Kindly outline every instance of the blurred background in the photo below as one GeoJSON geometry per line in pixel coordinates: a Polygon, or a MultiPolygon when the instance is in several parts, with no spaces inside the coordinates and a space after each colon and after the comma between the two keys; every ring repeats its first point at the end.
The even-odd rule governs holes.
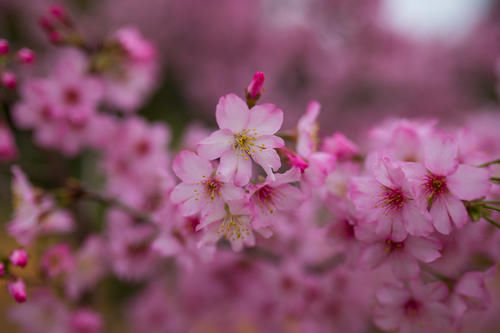
{"type": "MultiPolygon", "coordinates": [[[[272,102],[285,111],[285,129],[292,127],[313,98],[323,105],[320,120],[322,135],[342,131],[351,138],[359,137],[367,128],[389,116],[437,118],[450,123],[459,123],[478,112],[486,110],[495,112],[498,107],[498,63],[500,52],[500,0],[209,0],[68,0],[60,2],[68,7],[79,29],[90,41],[100,39],[119,27],[126,25],[135,26],[159,47],[162,72],[154,92],[139,113],[148,119],[168,122],[173,132],[173,144],[177,143],[186,125],[195,122],[210,126],[215,125],[214,112],[218,98],[230,92],[242,94],[256,70],[266,74],[265,89],[261,102],[272,102]]],[[[44,62],[55,50],[38,27],[38,18],[52,1],[40,0],[0,0],[0,37],[8,39],[15,47],[29,46],[37,52],[37,64],[32,70],[41,74],[48,72],[44,62]]],[[[91,153],[69,160],[57,153],[42,151],[31,143],[31,134],[18,132],[16,138],[19,149],[23,154],[17,162],[38,185],[55,186],[69,176],[81,176],[94,158],[91,153]]],[[[9,166],[0,165],[0,218],[2,222],[8,221],[11,210],[9,166]]],[[[12,244],[2,232],[0,250],[12,248],[12,244]]],[[[3,314],[6,303],[12,302],[5,292],[0,292],[3,314]]],[[[14,328],[1,323],[1,332],[15,332],[14,328]]]]}

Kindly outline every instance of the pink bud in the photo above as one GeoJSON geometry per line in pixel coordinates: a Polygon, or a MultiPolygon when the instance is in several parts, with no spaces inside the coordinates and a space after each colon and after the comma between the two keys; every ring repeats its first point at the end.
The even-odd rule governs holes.
{"type": "Polygon", "coordinates": [[[0,263],[0,277],[3,277],[5,273],[5,268],[4,263],[0,263]]]}
{"type": "Polygon", "coordinates": [[[19,267],[23,267],[24,268],[27,264],[28,260],[28,256],[27,252],[23,249],[18,249],[13,251],[9,258],[12,264],[19,267]]]}
{"type": "Polygon", "coordinates": [[[34,62],[35,60],[35,53],[31,50],[27,48],[22,48],[22,49],[18,51],[17,55],[19,62],[26,64],[30,64],[34,62]]]}
{"type": "Polygon", "coordinates": [[[14,158],[17,154],[17,148],[14,139],[13,135],[9,127],[4,124],[0,123],[0,161],[8,161],[14,158]]]}
{"type": "Polygon", "coordinates": [[[17,83],[17,79],[14,73],[6,71],[7,72],[2,73],[1,79],[1,83],[6,87],[10,89],[14,89],[16,87],[17,83]]]}
{"type": "Polygon", "coordinates": [[[27,295],[26,287],[24,283],[21,279],[18,279],[14,282],[9,282],[8,285],[8,290],[11,295],[18,303],[22,303],[26,301],[27,295]]]}
{"type": "Polygon", "coordinates": [[[58,4],[53,4],[49,9],[49,13],[56,18],[61,21],[65,19],[66,17],[66,11],[64,7],[62,5],[58,4]]]}
{"type": "Polygon", "coordinates": [[[265,78],[264,73],[260,72],[256,72],[252,80],[247,88],[247,92],[248,96],[252,99],[256,99],[262,92],[262,90],[265,78]]]}
{"type": "Polygon", "coordinates": [[[61,34],[57,31],[54,30],[49,33],[49,38],[52,43],[57,44],[62,42],[62,38],[61,34]]]}
{"type": "Polygon", "coordinates": [[[0,39],[0,55],[4,55],[8,53],[10,48],[9,45],[8,41],[4,39],[0,39]]]}
{"type": "Polygon", "coordinates": [[[54,28],[51,22],[45,17],[41,17],[38,22],[41,28],[42,27],[45,31],[49,32],[53,30],[54,28]]]}

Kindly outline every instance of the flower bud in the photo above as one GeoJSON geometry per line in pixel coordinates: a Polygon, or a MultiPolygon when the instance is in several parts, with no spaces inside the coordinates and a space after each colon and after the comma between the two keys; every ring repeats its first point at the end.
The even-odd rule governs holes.
{"type": "Polygon", "coordinates": [[[9,127],[4,124],[0,123],[0,161],[8,161],[14,158],[17,154],[17,148],[14,139],[13,135],[9,127]]]}
{"type": "Polygon", "coordinates": [[[265,80],[264,73],[260,72],[256,72],[252,80],[247,88],[247,99],[256,100],[259,98],[262,92],[263,85],[265,80]]]}
{"type": "Polygon", "coordinates": [[[0,277],[3,277],[5,273],[5,268],[4,263],[0,263],[0,277]]]}
{"type": "Polygon", "coordinates": [[[17,79],[14,73],[7,71],[6,71],[2,73],[1,78],[1,84],[10,89],[14,89],[16,87],[17,83],[17,79]]]}
{"type": "Polygon", "coordinates": [[[27,295],[26,287],[22,279],[18,279],[14,282],[9,282],[8,285],[8,290],[11,295],[18,303],[22,303],[26,301],[27,295]]]}
{"type": "Polygon", "coordinates": [[[9,45],[8,41],[4,39],[0,39],[0,55],[4,55],[8,53],[10,48],[9,45]]]}
{"type": "Polygon", "coordinates": [[[54,4],[49,8],[49,12],[52,16],[61,21],[64,21],[67,17],[65,8],[62,5],[58,4],[54,4]]]}
{"type": "Polygon", "coordinates": [[[19,249],[13,251],[9,258],[12,264],[16,266],[24,268],[27,265],[28,261],[28,256],[27,252],[23,249],[19,249]]]}
{"type": "Polygon", "coordinates": [[[17,56],[19,62],[25,64],[30,64],[34,62],[35,60],[35,53],[31,50],[27,48],[22,48],[22,49],[18,51],[17,56]]]}
{"type": "Polygon", "coordinates": [[[49,39],[52,43],[57,44],[61,43],[63,40],[62,36],[58,31],[54,30],[49,33],[49,39]]]}

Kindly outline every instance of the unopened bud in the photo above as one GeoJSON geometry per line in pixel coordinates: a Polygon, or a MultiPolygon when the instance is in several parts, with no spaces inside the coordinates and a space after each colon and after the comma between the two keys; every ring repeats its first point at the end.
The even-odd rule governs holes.
{"type": "Polygon", "coordinates": [[[18,278],[15,282],[9,282],[8,285],[8,290],[11,295],[16,301],[16,302],[21,303],[25,302],[27,298],[27,293],[25,284],[24,284],[23,280],[22,280],[18,278]]]}
{"type": "Polygon", "coordinates": [[[27,265],[28,261],[28,256],[27,252],[23,249],[18,249],[13,251],[9,258],[12,264],[19,267],[23,267],[23,268],[27,265]]]}
{"type": "Polygon", "coordinates": [[[11,72],[7,71],[6,71],[2,73],[1,78],[1,84],[10,89],[14,89],[16,87],[17,83],[17,79],[15,74],[11,72]]]}
{"type": "Polygon", "coordinates": [[[3,277],[5,273],[5,268],[4,263],[0,263],[0,277],[3,277]]]}
{"type": "Polygon", "coordinates": [[[65,20],[66,18],[67,17],[65,8],[62,5],[58,4],[54,4],[49,8],[49,12],[52,16],[61,21],[65,20]]]}
{"type": "Polygon", "coordinates": [[[262,93],[262,90],[265,78],[264,73],[260,72],[256,72],[254,75],[252,80],[246,90],[246,94],[247,102],[250,106],[249,100],[250,101],[254,102],[252,106],[256,104],[255,103],[259,98],[262,93]]]}
{"type": "Polygon", "coordinates": [[[4,55],[8,53],[10,48],[9,45],[8,41],[4,39],[0,39],[0,55],[4,55]]]}
{"type": "Polygon", "coordinates": [[[30,49],[26,48],[22,48],[22,49],[18,51],[17,55],[18,61],[24,64],[30,64],[34,62],[35,60],[35,53],[30,49]]]}

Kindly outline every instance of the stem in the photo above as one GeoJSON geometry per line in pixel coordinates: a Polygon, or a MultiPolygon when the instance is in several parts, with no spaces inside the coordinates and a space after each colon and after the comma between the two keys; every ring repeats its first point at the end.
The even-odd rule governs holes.
{"type": "Polygon", "coordinates": [[[78,180],[70,179],[67,183],[64,189],[70,192],[74,198],[79,198],[96,201],[100,203],[118,208],[122,210],[129,215],[135,219],[140,222],[148,222],[152,223],[153,221],[149,215],[125,204],[122,202],[114,198],[111,198],[93,191],[86,189],[78,180]]]}
{"type": "Polygon", "coordinates": [[[481,203],[486,204],[500,205],[500,201],[484,201],[481,203]]]}
{"type": "Polygon", "coordinates": [[[500,159],[496,159],[498,160],[494,160],[480,165],[478,167],[482,168],[483,167],[487,167],[494,164],[500,164],[500,159]]]}
{"type": "Polygon", "coordinates": [[[423,271],[424,271],[435,277],[446,284],[450,287],[455,283],[455,280],[437,271],[429,266],[425,264],[421,263],[420,265],[423,271]]]}
{"type": "Polygon", "coordinates": [[[498,228],[500,228],[500,224],[495,221],[492,219],[488,217],[484,216],[483,217],[484,219],[494,226],[498,228]]]}
{"type": "Polygon", "coordinates": [[[487,205],[483,205],[484,208],[492,210],[499,211],[500,213],[500,208],[498,207],[491,206],[487,205]]]}

